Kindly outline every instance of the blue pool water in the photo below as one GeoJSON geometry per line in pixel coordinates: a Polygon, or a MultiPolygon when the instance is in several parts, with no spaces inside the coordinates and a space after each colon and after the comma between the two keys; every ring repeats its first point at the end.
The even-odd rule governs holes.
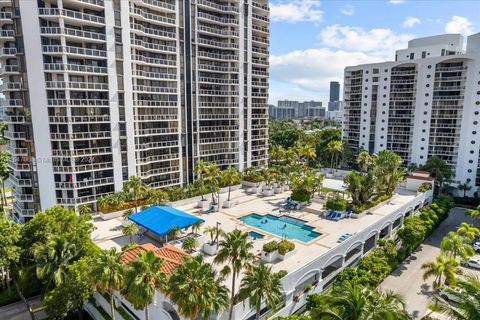
{"type": "Polygon", "coordinates": [[[252,238],[254,240],[261,239],[265,237],[263,234],[253,231],[249,231],[251,232],[248,232],[250,238],[252,238]]]}
{"type": "Polygon", "coordinates": [[[255,213],[239,218],[239,219],[248,225],[288,239],[295,239],[304,242],[308,242],[320,236],[320,233],[313,231],[313,227],[306,225],[304,221],[297,219],[285,216],[261,215],[255,213]]]}

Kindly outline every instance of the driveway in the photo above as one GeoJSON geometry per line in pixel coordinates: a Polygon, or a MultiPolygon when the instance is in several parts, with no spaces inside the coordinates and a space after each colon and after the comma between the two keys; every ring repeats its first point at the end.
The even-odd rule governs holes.
{"type": "MultiPolygon", "coordinates": [[[[429,298],[434,292],[431,285],[434,278],[428,279],[426,282],[422,280],[423,272],[421,265],[428,261],[434,261],[436,257],[440,252],[439,245],[442,239],[448,232],[453,231],[463,222],[467,222],[471,223],[471,218],[465,214],[465,209],[459,208],[455,208],[450,211],[449,216],[419,248],[407,259],[389,276],[380,284],[379,288],[383,290],[391,290],[401,294],[406,300],[408,312],[416,319],[422,318],[426,313],[428,304],[430,303],[429,298]]],[[[473,272],[480,273],[466,268],[465,272],[473,272]]]]}
{"type": "MultiPolygon", "coordinates": [[[[0,308],[0,319],[17,320],[31,320],[31,317],[26,306],[23,302],[14,303],[1,307],[0,308]]],[[[33,308],[40,306],[40,297],[38,296],[33,298],[28,299],[29,303],[31,304],[33,308]]],[[[46,313],[42,311],[35,314],[35,318],[38,320],[47,318],[46,313]]]]}

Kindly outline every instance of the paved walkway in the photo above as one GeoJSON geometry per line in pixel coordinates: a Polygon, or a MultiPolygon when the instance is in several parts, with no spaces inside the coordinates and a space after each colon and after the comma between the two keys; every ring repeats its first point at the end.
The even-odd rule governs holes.
{"type": "MultiPolygon", "coordinates": [[[[5,320],[30,320],[32,319],[25,304],[22,302],[16,302],[18,303],[13,303],[6,306],[0,307],[0,319],[5,320]]],[[[33,298],[27,299],[33,307],[34,309],[40,305],[40,297],[38,296],[33,298]]],[[[35,314],[35,319],[47,319],[46,313],[42,311],[35,314]]]]}
{"type": "MultiPolygon", "coordinates": [[[[421,265],[428,261],[434,261],[436,257],[440,252],[439,245],[443,237],[449,232],[455,230],[463,222],[471,222],[470,217],[465,214],[465,209],[455,208],[450,211],[449,216],[434,232],[417,250],[388,277],[384,281],[379,288],[383,290],[392,290],[399,293],[406,299],[408,312],[412,315],[414,319],[419,319],[425,315],[429,303],[429,298],[434,292],[431,286],[433,279],[430,279],[425,282],[422,278],[423,274],[423,270],[421,270],[421,265]]],[[[465,272],[474,272],[470,268],[465,272]]]]}

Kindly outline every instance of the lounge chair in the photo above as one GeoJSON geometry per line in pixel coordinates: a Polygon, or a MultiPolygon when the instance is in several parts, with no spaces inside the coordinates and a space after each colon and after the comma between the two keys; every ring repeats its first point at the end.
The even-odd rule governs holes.
{"type": "Polygon", "coordinates": [[[215,212],[215,208],[216,207],[212,206],[210,208],[202,212],[205,214],[209,214],[215,212]]]}

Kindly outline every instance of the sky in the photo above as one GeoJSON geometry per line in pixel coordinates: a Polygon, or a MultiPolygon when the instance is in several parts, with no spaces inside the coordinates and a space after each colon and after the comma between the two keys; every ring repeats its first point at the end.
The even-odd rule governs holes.
{"type": "Polygon", "coordinates": [[[480,31],[480,0],[462,1],[445,1],[436,0],[426,1],[404,0],[340,1],[300,0],[270,0],[270,9],[271,27],[270,34],[270,103],[276,105],[278,100],[286,99],[299,100],[322,100],[326,106],[328,99],[330,81],[339,81],[343,91],[343,69],[347,66],[390,60],[394,60],[396,49],[405,48],[410,39],[448,33],[459,33],[467,36],[480,31]]]}

